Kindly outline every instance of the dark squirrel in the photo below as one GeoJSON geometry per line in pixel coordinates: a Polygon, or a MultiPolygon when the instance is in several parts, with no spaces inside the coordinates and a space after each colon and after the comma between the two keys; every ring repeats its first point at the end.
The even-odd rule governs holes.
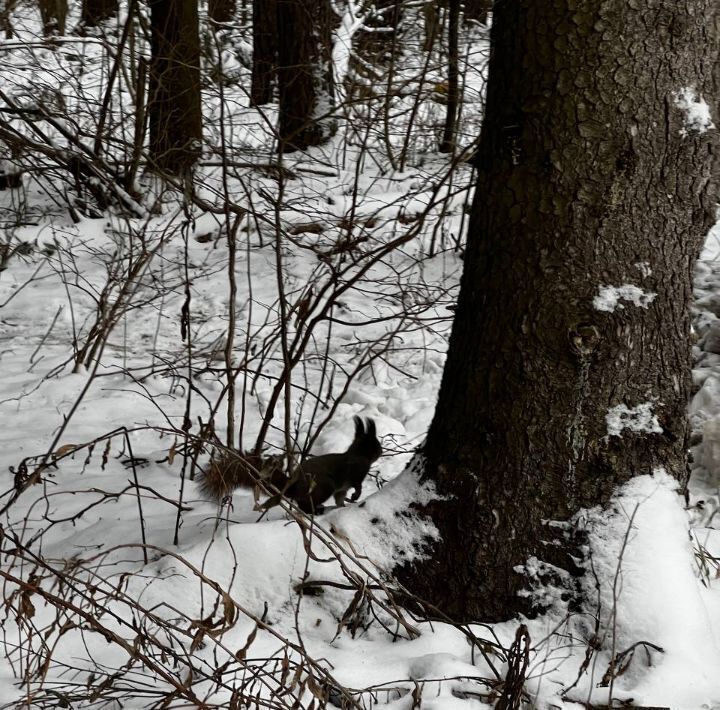
{"type": "Polygon", "coordinates": [[[225,454],[210,464],[204,473],[200,482],[201,491],[208,497],[220,501],[239,487],[253,487],[259,481],[280,489],[283,493],[273,496],[262,506],[266,509],[278,504],[282,496],[294,501],[304,513],[320,513],[323,509],[323,503],[333,496],[337,506],[344,506],[346,495],[350,489],[354,489],[350,500],[355,501],[361,496],[362,484],[372,465],[382,454],[382,447],[377,437],[375,424],[372,419],[363,420],[355,415],[355,437],[344,453],[332,453],[308,458],[301,462],[290,477],[282,470],[279,456],[261,461],[259,457],[251,458],[233,454],[225,454]]]}

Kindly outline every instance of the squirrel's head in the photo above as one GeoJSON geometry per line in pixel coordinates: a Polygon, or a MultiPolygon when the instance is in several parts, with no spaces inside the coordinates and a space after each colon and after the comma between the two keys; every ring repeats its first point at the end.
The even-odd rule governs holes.
{"type": "Polygon", "coordinates": [[[362,456],[372,462],[378,459],[382,454],[382,447],[377,437],[374,419],[368,418],[365,421],[356,415],[353,419],[355,426],[355,434],[354,439],[348,451],[356,455],[362,456]]]}

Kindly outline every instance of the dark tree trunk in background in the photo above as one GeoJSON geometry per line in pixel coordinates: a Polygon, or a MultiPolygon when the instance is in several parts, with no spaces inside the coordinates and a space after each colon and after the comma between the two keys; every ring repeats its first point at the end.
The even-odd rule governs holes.
{"type": "Polygon", "coordinates": [[[329,0],[277,0],[278,40],[279,44],[277,73],[279,97],[279,123],[278,132],[281,151],[301,150],[326,142],[336,131],[335,120],[329,115],[333,108],[334,96],[331,56],[331,29],[334,19],[329,0]]]}
{"type": "Polygon", "coordinates": [[[0,30],[6,39],[13,39],[13,31],[11,17],[13,11],[15,7],[15,0],[0,0],[1,3],[0,8],[0,30]]]}
{"type": "Polygon", "coordinates": [[[208,0],[208,15],[214,22],[221,23],[226,23],[230,22],[234,19],[236,8],[236,4],[235,0],[208,0]]]}
{"type": "Polygon", "coordinates": [[[81,19],[82,24],[90,27],[99,25],[102,22],[117,14],[118,10],[118,0],[83,0],[82,4],[81,19]]]}
{"type": "Polygon", "coordinates": [[[43,28],[43,34],[47,37],[65,35],[67,13],[68,9],[67,0],[39,0],[39,6],[43,28]]]}
{"type": "Polygon", "coordinates": [[[457,120],[459,103],[459,32],[460,10],[460,0],[448,0],[448,88],[447,95],[446,116],[442,140],[439,148],[440,152],[451,153],[455,150],[457,120]]]}
{"type": "MultiPolygon", "coordinates": [[[[23,171],[13,162],[0,158],[0,191],[13,188],[18,188],[22,186],[22,181],[23,171]]],[[[0,266],[2,263],[1,258],[0,260],[0,266]]],[[[0,257],[2,257],[2,253],[0,253],[0,257]]]]}
{"type": "Polygon", "coordinates": [[[197,4],[195,0],[149,0],[151,15],[151,57],[149,77],[149,93],[147,107],[150,132],[150,158],[152,167],[160,171],[179,175],[185,174],[199,156],[202,136],[199,60],[200,53],[197,4]]]}
{"type": "Polygon", "coordinates": [[[695,94],[713,106],[713,122],[720,125],[712,97],[712,71],[718,60],[717,0],[663,0],[586,2],[520,0],[495,4],[486,112],[477,157],[478,174],[460,295],[436,412],[424,447],[425,473],[448,497],[427,507],[443,538],[430,560],[400,573],[409,588],[459,619],[503,620],[524,607],[517,593],[528,580],[514,570],[532,555],[571,568],[567,547],[542,545],[553,536],[544,521],[566,521],[581,508],[605,503],[618,484],[661,467],[685,481],[687,441],[686,411],[690,380],[689,307],[693,264],[714,218],[718,184],[718,131],[688,120],[684,106],[695,94]],[[613,292],[622,307],[611,308],[613,292]]]}
{"type": "Polygon", "coordinates": [[[423,49],[424,52],[430,52],[434,47],[440,32],[440,24],[438,0],[431,0],[422,6],[424,36],[423,49]]]}
{"type": "Polygon", "coordinates": [[[276,0],[253,0],[253,54],[251,88],[251,105],[260,106],[270,103],[273,98],[274,72],[278,59],[278,30],[276,0]]]}
{"type": "Polygon", "coordinates": [[[464,0],[464,14],[465,20],[475,20],[483,24],[487,24],[489,14],[492,10],[493,5],[492,0],[464,0]]]}

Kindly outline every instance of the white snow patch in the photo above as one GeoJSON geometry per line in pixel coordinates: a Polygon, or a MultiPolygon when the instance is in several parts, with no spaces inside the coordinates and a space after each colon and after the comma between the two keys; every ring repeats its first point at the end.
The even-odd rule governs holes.
{"type": "Polygon", "coordinates": [[[710,480],[720,487],[720,418],[715,417],[705,421],[702,430],[702,448],[701,461],[702,465],[707,471],[710,476],[710,480]]]}
{"type": "Polygon", "coordinates": [[[623,309],[624,305],[619,301],[627,301],[638,307],[647,308],[652,301],[657,297],[656,293],[646,291],[635,285],[631,284],[624,284],[620,286],[600,286],[598,294],[593,300],[593,306],[596,310],[608,312],[613,312],[617,309],[623,309]]]}
{"type": "Polygon", "coordinates": [[[642,278],[647,278],[652,275],[652,270],[648,261],[643,261],[642,262],[638,262],[633,265],[640,271],[642,278]]]}
{"type": "Polygon", "coordinates": [[[658,421],[657,416],[652,412],[653,402],[645,402],[631,408],[624,404],[617,405],[609,409],[606,415],[607,431],[609,436],[620,436],[623,430],[628,429],[633,432],[662,433],[663,430],[658,421]]]}
{"type": "Polygon", "coordinates": [[[680,133],[684,138],[692,132],[699,133],[703,133],[715,128],[711,115],[710,107],[701,96],[698,96],[694,87],[688,86],[681,89],[673,94],[673,99],[675,104],[680,110],[684,112],[684,126],[680,129],[680,133]]]}
{"type": "Polygon", "coordinates": [[[716,210],[716,222],[711,228],[705,238],[704,247],[699,260],[700,262],[717,260],[720,256],[720,206],[716,210]]]}
{"type": "Polygon", "coordinates": [[[712,372],[705,380],[700,388],[695,394],[690,402],[689,411],[691,422],[695,428],[702,427],[705,421],[716,417],[720,418],[720,378],[712,372]]]}
{"type": "Polygon", "coordinates": [[[360,14],[358,4],[352,0],[347,3],[345,12],[342,16],[339,25],[333,34],[332,57],[335,90],[338,98],[343,100],[345,92],[343,86],[348,70],[352,47],[352,40],[354,35],[363,25],[367,15],[360,14]]]}
{"type": "Polygon", "coordinates": [[[613,698],[616,702],[632,697],[634,706],[658,706],[678,708],[712,708],[720,704],[720,686],[715,669],[720,668],[720,652],[711,621],[715,590],[703,588],[695,573],[693,550],[688,534],[688,519],[677,491],[677,481],[658,467],[653,474],[636,477],[624,485],[605,510],[595,508],[587,513],[590,551],[598,585],[590,574],[587,579],[589,596],[597,595],[602,628],[601,645],[608,658],[597,664],[596,677],[587,679],[578,697],[596,704],[609,702],[609,688],[596,687],[612,650],[618,655],[640,642],[646,642],[664,650],[658,651],[648,646],[638,646],[625,673],[614,680],[613,698]]]}
{"type": "Polygon", "coordinates": [[[328,519],[336,535],[342,539],[352,540],[354,548],[381,570],[392,570],[399,559],[410,562],[427,556],[427,543],[438,539],[438,530],[428,517],[411,513],[413,503],[422,507],[434,499],[442,498],[430,481],[421,481],[420,477],[424,466],[424,458],[418,453],[409,464],[405,472],[385,485],[379,492],[365,499],[362,505],[339,508],[328,513],[328,519]]]}

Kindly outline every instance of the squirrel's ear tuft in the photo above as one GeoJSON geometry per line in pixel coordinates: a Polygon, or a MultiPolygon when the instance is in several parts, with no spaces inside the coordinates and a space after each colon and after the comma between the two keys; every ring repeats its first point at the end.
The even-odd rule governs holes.
{"type": "Polygon", "coordinates": [[[376,426],[374,420],[371,418],[367,418],[366,423],[366,427],[365,431],[366,431],[367,438],[373,439],[377,439],[376,430],[376,426]]]}
{"type": "Polygon", "coordinates": [[[355,439],[357,440],[363,438],[365,435],[365,429],[363,421],[359,416],[354,416],[353,419],[355,427],[355,439]]]}

